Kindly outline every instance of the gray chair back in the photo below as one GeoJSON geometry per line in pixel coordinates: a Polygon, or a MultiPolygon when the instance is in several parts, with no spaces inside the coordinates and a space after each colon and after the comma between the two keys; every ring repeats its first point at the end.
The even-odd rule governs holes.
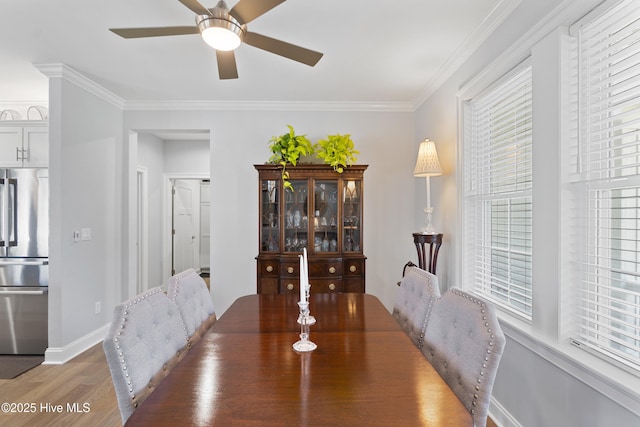
{"type": "Polygon", "coordinates": [[[440,293],[437,276],[430,273],[415,266],[410,266],[405,267],[403,280],[399,283],[400,288],[397,294],[392,313],[393,316],[418,348],[422,347],[426,329],[431,313],[434,302],[440,297],[440,293]]]}
{"type": "Polygon", "coordinates": [[[103,347],[111,374],[123,424],[169,372],[174,365],[185,355],[187,347],[187,333],[177,306],[158,287],[150,290],[115,307],[112,322],[103,343],[103,347]]]}
{"type": "Polygon", "coordinates": [[[483,299],[456,288],[446,291],[434,305],[429,323],[428,323],[422,352],[455,393],[472,415],[476,427],[485,427],[487,419],[492,389],[505,344],[505,337],[499,325],[494,307],[483,299]]]}
{"type": "Polygon", "coordinates": [[[211,296],[205,282],[202,278],[195,270],[191,268],[171,277],[169,281],[167,294],[170,299],[176,303],[184,321],[189,338],[189,344],[191,345],[200,338],[205,331],[216,321],[216,316],[211,296]]]}

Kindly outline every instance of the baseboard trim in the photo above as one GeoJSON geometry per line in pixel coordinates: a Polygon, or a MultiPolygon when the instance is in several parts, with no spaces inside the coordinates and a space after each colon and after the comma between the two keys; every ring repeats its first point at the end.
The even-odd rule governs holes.
{"type": "Polygon", "coordinates": [[[45,351],[45,360],[42,364],[51,364],[49,365],[63,364],[77,356],[96,344],[102,341],[106,335],[111,324],[107,324],[102,327],[95,330],[63,347],[58,348],[50,347],[45,351]]]}
{"type": "Polygon", "coordinates": [[[490,402],[489,413],[490,418],[494,421],[497,426],[502,427],[522,427],[520,423],[496,400],[492,397],[490,402]]]}

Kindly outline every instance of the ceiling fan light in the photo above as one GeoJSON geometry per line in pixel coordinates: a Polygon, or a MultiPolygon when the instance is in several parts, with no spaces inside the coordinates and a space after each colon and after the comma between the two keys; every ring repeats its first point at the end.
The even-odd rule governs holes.
{"type": "Polygon", "coordinates": [[[210,27],[204,30],[203,30],[201,34],[204,41],[210,46],[217,50],[224,51],[230,51],[236,49],[241,43],[240,37],[236,34],[228,29],[216,27],[210,27]]]}
{"type": "Polygon", "coordinates": [[[241,25],[233,20],[207,16],[200,16],[197,24],[203,39],[207,44],[217,50],[224,51],[230,51],[235,49],[242,43],[243,29],[241,25]]]}

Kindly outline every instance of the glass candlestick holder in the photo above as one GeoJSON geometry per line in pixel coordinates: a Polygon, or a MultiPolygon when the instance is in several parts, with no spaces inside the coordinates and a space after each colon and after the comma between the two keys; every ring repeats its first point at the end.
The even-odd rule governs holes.
{"type": "MultiPolygon", "coordinates": [[[[310,315],[310,311],[307,304],[306,317],[306,321],[307,325],[312,325],[316,323],[316,320],[314,316],[310,315]]],[[[310,295],[310,291],[311,285],[307,284],[305,288],[305,301],[308,303],[310,295]]],[[[303,324],[301,322],[302,316],[299,316],[297,321],[299,324],[303,324]]]]}
{"type": "MultiPolygon", "coordinates": [[[[308,302],[304,301],[299,301],[298,303],[300,310],[298,318],[298,322],[301,326],[300,340],[299,340],[293,344],[293,348],[298,352],[309,352],[314,350],[318,347],[316,344],[309,340],[309,331],[311,323],[309,323],[309,306],[308,302]]],[[[314,321],[315,324],[315,318],[314,321]]]]}

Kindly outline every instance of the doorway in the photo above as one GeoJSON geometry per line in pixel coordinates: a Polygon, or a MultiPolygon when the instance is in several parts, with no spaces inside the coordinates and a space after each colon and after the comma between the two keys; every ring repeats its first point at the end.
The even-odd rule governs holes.
{"type": "Polygon", "coordinates": [[[202,274],[209,274],[210,234],[210,190],[209,179],[203,178],[169,178],[171,207],[170,212],[170,244],[171,276],[187,269],[192,268],[202,274]]]}
{"type": "MultiPolygon", "coordinates": [[[[145,289],[166,284],[174,268],[173,245],[172,180],[186,180],[201,181],[210,179],[210,136],[208,130],[138,130],[130,134],[130,155],[135,158],[138,174],[136,183],[135,170],[131,178],[131,193],[136,192],[130,199],[132,206],[130,220],[130,229],[135,232],[129,235],[130,255],[127,293],[131,296],[138,294],[145,289]]],[[[202,247],[208,237],[201,234],[198,229],[207,230],[209,221],[202,226],[198,220],[188,236],[196,236],[192,245],[187,245],[188,240],[181,239],[183,260],[188,260],[186,249],[190,246],[196,254],[195,247],[202,247]]],[[[210,262],[204,263],[183,261],[179,268],[188,265],[197,270],[209,266],[210,262]]],[[[200,209],[191,209],[191,215],[199,215],[200,209]]],[[[199,191],[192,197],[198,200],[199,191]]],[[[198,261],[200,256],[191,255],[198,261]]],[[[207,194],[207,201],[211,197],[207,194]]]]}

